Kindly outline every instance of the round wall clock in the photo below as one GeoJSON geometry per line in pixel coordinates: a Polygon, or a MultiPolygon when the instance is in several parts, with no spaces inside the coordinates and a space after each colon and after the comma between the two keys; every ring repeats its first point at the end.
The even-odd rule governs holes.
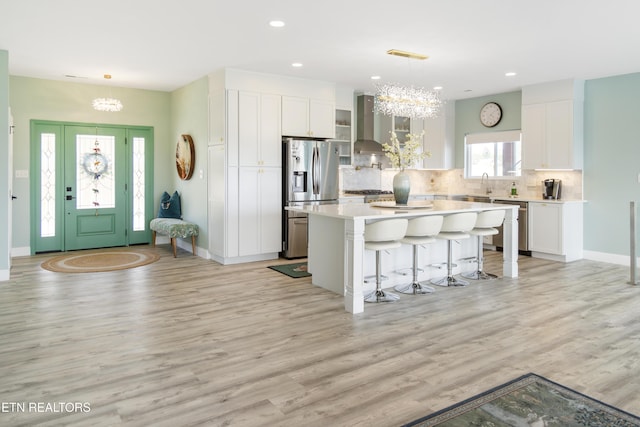
{"type": "Polygon", "coordinates": [[[195,165],[195,149],[193,141],[190,135],[184,133],[179,140],[176,147],[176,162],[177,172],[181,180],[188,180],[192,177],[195,165]]]}
{"type": "Polygon", "coordinates": [[[497,125],[500,121],[502,117],[502,110],[499,104],[493,102],[489,102],[484,105],[480,111],[480,120],[482,124],[486,127],[493,127],[497,125]]]}

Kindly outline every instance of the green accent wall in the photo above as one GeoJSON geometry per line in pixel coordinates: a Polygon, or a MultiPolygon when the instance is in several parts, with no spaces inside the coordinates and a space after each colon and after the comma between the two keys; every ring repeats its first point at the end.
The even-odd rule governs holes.
{"type": "Polygon", "coordinates": [[[640,116],[640,73],[626,75],[590,80],[585,83],[585,126],[584,169],[583,174],[585,206],[584,222],[585,228],[584,249],[588,251],[602,252],[612,254],[629,255],[630,251],[629,201],[640,202],[640,184],[637,177],[640,172],[640,133],[636,127],[640,116]]]}
{"type": "MultiPolygon", "coordinates": [[[[12,76],[8,78],[11,100],[10,104],[15,124],[13,165],[14,171],[28,171],[29,176],[36,172],[30,170],[30,123],[31,119],[40,120],[97,124],[110,124],[130,126],[148,126],[154,128],[154,186],[156,190],[175,186],[172,179],[175,175],[175,139],[171,131],[171,94],[166,92],[121,88],[113,88],[108,86],[12,76]],[[124,106],[123,111],[112,113],[95,111],[90,103],[95,97],[112,96],[120,99],[124,106]]],[[[29,178],[14,178],[14,193],[19,197],[13,204],[13,246],[23,255],[29,254],[30,236],[29,227],[21,219],[30,217],[30,200],[29,178]]],[[[156,194],[153,206],[157,208],[160,195],[156,194]]],[[[0,123],[6,118],[6,114],[0,114],[0,123]]],[[[0,154],[0,161],[7,158],[0,154]]],[[[0,100],[3,93],[0,88],[0,100]]]]}
{"type": "Polygon", "coordinates": [[[455,167],[459,169],[464,169],[464,139],[467,134],[474,133],[490,132],[521,129],[521,92],[517,91],[474,98],[455,101],[455,167]],[[496,127],[488,128],[482,125],[479,118],[480,110],[487,102],[496,102],[501,106],[503,113],[502,119],[496,127]]]}
{"type": "MultiPolygon", "coordinates": [[[[199,225],[200,232],[198,238],[198,247],[208,249],[207,191],[208,149],[208,77],[203,77],[171,93],[171,120],[172,154],[175,154],[175,147],[182,134],[188,134],[193,138],[195,149],[195,168],[192,178],[186,181],[180,180],[176,171],[175,157],[172,158],[171,173],[174,185],[166,190],[171,194],[174,190],[178,190],[181,195],[181,203],[183,218],[188,221],[199,225]]],[[[163,188],[156,186],[156,192],[162,192],[163,188]]]]}

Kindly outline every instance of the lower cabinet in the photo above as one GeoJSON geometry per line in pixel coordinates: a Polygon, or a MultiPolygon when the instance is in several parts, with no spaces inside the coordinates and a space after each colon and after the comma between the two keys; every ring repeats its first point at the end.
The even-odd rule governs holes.
{"type": "Polygon", "coordinates": [[[528,232],[529,248],[534,256],[567,262],[583,258],[583,207],[582,202],[559,203],[555,202],[528,202],[528,232]]]}
{"type": "Polygon", "coordinates": [[[281,195],[281,168],[271,167],[240,167],[239,172],[239,186],[240,192],[238,201],[239,205],[238,214],[238,256],[246,256],[280,252],[282,248],[281,219],[282,212],[281,195]]]}

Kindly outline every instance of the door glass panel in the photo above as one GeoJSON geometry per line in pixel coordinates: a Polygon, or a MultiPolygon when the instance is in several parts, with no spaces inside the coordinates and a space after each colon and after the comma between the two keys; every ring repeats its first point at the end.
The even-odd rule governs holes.
{"type": "Polygon", "coordinates": [[[56,186],[56,157],[55,155],[56,135],[51,133],[42,133],[40,137],[41,176],[40,183],[40,202],[41,208],[40,221],[41,237],[50,237],[55,236],[56,224],[55,196],[56,186]]]}
{"type": "Polygon", "coordinates": [[[145,230],[145,172],[145,138],[135,137],[133,139],[133,223],[133,231],[141,231],[145,230]]]}
{"type": "Polygon", "coordinates": [[[76,140],[77,171],[76,176],[76,209],[103,209],[115,207],[115,136],[89,135],[77,135],[76,140]]]}

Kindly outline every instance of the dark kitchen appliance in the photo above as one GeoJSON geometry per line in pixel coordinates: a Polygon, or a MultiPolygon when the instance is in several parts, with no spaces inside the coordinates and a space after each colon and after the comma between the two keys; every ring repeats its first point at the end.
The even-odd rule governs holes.
{"type": "MultiPolygon", "coordinates": [[[[511,205],[518,205],[518,250],[521,255],[531,255],[528,246],[528,202],[509,200],[496,200],[495,203],[511,205]]],[[[498,234],[493,236],[493,243],[498,250],[503,250],[504,235],[503,225],[498,228],[498,234]]]]}
{"type": "Polygon", "coordinates": [[[561,198],[561,180],[557,179],[546,179],[542,181],[543,187],[543,193],[542,195],[543,199],[553,199],[557,200],[561,198]]]}
{"type": "MultiPolygon", "coordinates": [[[[333,141],[290,138],[286,136],[283,140],[283,194],[284,206],[330,203],[337,203],[338,195],[339,144],[333,141]]],[[[298,258],[307,256],[307,227],[308,219],[306,214],[283,209],[283,250],[282,255],[286,258],[298,258]]]]}

